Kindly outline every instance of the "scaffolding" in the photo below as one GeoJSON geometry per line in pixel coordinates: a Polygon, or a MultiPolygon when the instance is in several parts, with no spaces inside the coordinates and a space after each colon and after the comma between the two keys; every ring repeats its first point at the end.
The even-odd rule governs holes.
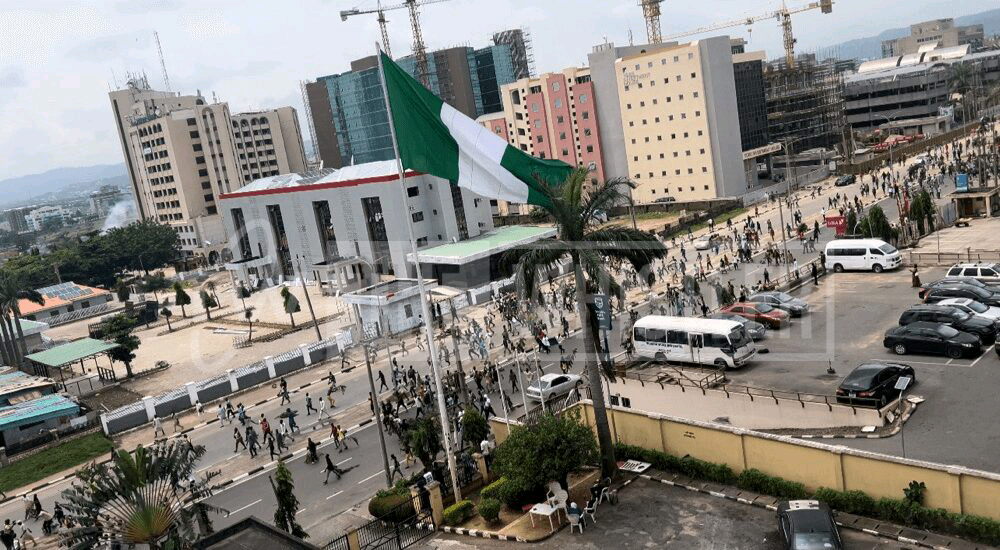
{"type": "Polygon", "coordinates": [[[846,156],[847,140],[843,93],[843,78],[834,59],[817,63],[814,55],[799,55],[794,66],[790,67],[784,58],[768,63],[764,71],[765,90],[767,106],[768,132],[770,139],[777,142],[794,142],[793,150],[800,151],[822,148],[835,150],[846,156]]]}
{"type": "Polygon", "coordinates": [[[515,80],[531,77],[536,75],[533,53],[533,47],[530,33],[527,27],[496,32],[493,36],[494,45],[506,45],[510,47],[515,80]]]}

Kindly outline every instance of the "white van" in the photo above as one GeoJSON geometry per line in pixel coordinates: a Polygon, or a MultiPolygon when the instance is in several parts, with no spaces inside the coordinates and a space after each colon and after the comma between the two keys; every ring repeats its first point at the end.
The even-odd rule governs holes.
{"type": "Polygon", "coordinates": [[[735,321],[691,317],[645,316],[637,321],[631,329],[635,351],[638,356],[663,362],[667,361],[708,365],[725,368],[735,368],[743,366],[753,358],[757,351],[755,345],[746,332],[742,323],[735,321]]]}
{"type": "Polygon", "coordinates": [[[838,239],[827,243],[825,250],[825,267],[836,272],[841,272],[847,270],[861,270],[879,273],[887,269],[893,269],[901,265],[901,255],[897,249],[884,241],[877,239],[838,239]]]}

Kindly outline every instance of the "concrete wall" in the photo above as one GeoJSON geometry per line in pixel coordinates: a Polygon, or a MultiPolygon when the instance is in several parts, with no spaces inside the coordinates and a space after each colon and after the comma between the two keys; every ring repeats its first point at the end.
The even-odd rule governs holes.
{"type": "Polygon", "coordinates": [[[304,358],[300,355],[293,356],[281,361],[276,360],[274,368],[277,375],[280,376],[299,370],[305,367],[304,358]]]}
{"type": "MultiPolygon", "coordinates": [[[[860,490],[873,497],[903,498],[903,489],[913,479],[927,484],[925,504],[930,507],[940,507],[952,512],[977,515],[1000,520],[1000,474],[897,457],[715,424],[613,407],[608,411],[613,436],[617,442],[728,465],[737,472],[752,468],[789,480],[803,483],[810,491],[823,487],[841,490],[860,490]]],[[[575,406],[583,410],[582,420],[589,426],[594,427],[593,407],[588,400],[575,406]]],[[[496,418],[493,428],[499,442],[507,437],[507,427],[496,418]]]]}

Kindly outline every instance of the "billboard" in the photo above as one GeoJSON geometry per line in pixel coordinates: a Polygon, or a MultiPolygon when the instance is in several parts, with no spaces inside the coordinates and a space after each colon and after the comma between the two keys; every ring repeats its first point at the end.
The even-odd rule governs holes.
{"type": "Polygon", "coordinates": [[[955,188],[956,192],[967,192],[969,189],[969,181],[968,174],[960,173],[955,175],[955,188]]]}

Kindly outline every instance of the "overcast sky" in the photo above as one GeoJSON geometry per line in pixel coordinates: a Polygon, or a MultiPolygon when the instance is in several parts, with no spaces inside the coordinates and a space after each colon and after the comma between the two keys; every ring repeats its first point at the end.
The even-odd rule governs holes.
{"type": "MultiPolygon", "coordinates": [[[[348,70],[350,60],[372,53],[379,32],[373,15],[359,16],[342,23],[338,13],[344,8],[373,8],[376,0],[35,0],[0,1],[0,111],[3,115],[0,130],[0,179],[61,167],[122,162],[107,94],[109,87],[124,81],[126,71],[144,71],[155,88],[163,85],[153,33],[159,31],[172,90],[190,94],[199,90],[210,99],[213,91],[235,111],[292,104],[298,109],[302,128],[308,132],[298,81],[348,70]]],[[[457,45],[484,46],[494,30],[524,26],[532,33],[536,67],[539,73],[585,62],[591,47],[606,40],[626,45],[630,29],[637,44],[645,40],[645,26],[637,0],[450,0],[421,8],[424,37],[430,49],[457,45]]],[[[836,0],[833,14],[823,16],[816,9],[793,17],[800,52],[928,19],[959,16],[996,7],[996,0],[836,0]]],[[[663,5],[663,35],[776,9],[781,3],[773,0],[709,0],[698,2],[667,0],[663,5]]],[[[750,36],[742,26],[728,30],[729,35],[750,38],[749,49],[765,49],[769,57],[781,55],[781,32],[775,21],[756,23],[750,36]]],[[[409,52],[411,38],[406,10],[388,12],[392,53],[398,57],[409,52]]]]}

